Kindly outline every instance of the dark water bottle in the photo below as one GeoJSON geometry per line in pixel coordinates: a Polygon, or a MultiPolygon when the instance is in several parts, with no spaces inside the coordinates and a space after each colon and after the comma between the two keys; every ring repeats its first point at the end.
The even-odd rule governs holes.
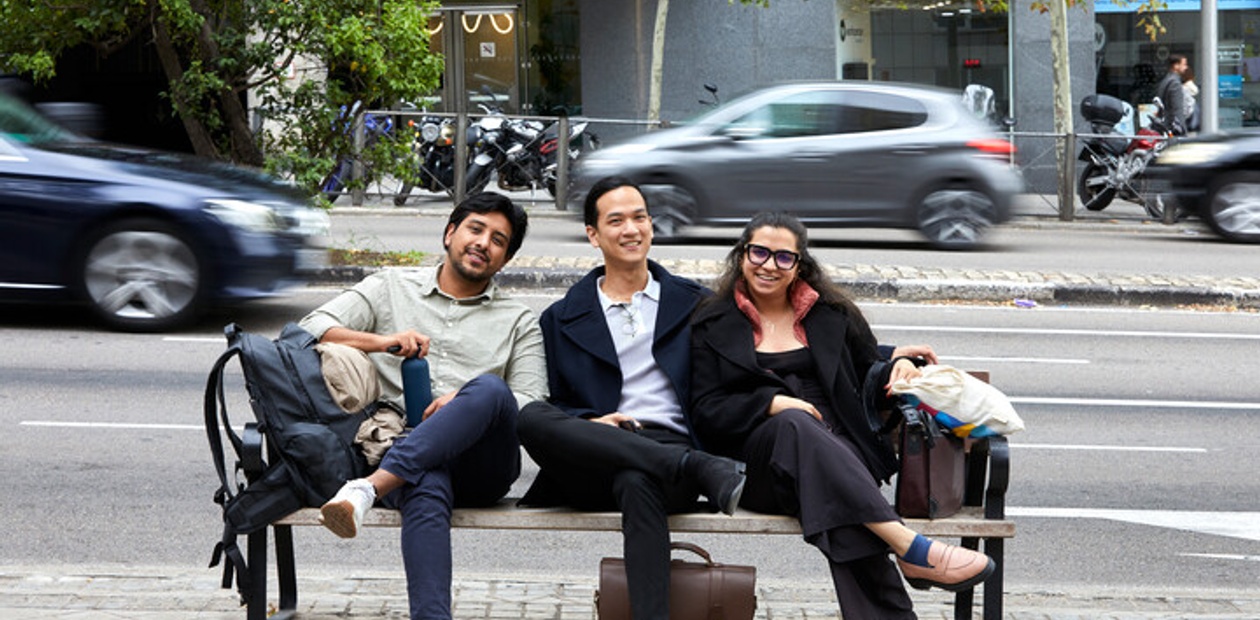
{"type": "Polygon", "coordinates": [[[421,423],[424,411],[432,401],[431,384],[429,365],[426,359],[419,357],[409,357],[403,361],[401,366],[407,427],[416,427],[421,423]]]}

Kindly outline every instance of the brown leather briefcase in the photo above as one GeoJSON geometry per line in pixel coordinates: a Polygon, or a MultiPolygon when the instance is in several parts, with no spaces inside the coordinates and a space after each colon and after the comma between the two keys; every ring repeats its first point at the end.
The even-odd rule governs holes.
{"type": "MultiPolygon", "coordinates": [[[[686,550],[699,555],[705,562],[689,562],[678,559],[671,560],[669,616],[672,620],[748,620],[754,617],[756,607],[755,584],[755,567],[714,563],[708,552],[696,545],[684,542],[671,542],[671,549],[686,550]]],[[[631,614],[624,562],[622,558],[603,558],[600,563],[600,583],[594,599],[600,620],[631,620],[631,614]]]]}

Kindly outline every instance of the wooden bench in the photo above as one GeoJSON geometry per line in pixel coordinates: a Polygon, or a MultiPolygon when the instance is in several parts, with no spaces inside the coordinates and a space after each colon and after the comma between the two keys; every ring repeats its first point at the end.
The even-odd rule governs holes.
{"type": "MultiPolygon", "coordinates": [[[[963,510],[951,517],[938,519],[906,519],[907,525],[925,536],[940,538],[958,538],[965,547],[982,550],[996,562],[996,570],[983,584],[983,617],[987,620],[1000,620],[1003,612],[1004,541],[1015,536],[1015,523],[1005,518],[1005,495],[1009,481],[1009,445],[1003,436],[972,442],[968,455],[966,491],[963,510]]],[[[265,620],[267,612],[268,529],[273,531],[279,592],[278,611],[274,618],[291,618],[297,605],[297,589],[292,527],[320,526],[318,508],[304,508],[247,537],[247,579],[246,584],[247,620],[265,620]]],[[[599,531],[620,531],[621,515],[616,512],[579,512],[566,509],[518,509],[513,498],[489,508],[453,510],[452,527],[461,528],[512,530],[599,531]]],[[[670,517],[670,531],[680,533],[715,533],[773,535],[801,535],[796,518],[739,510],[734,517],[707,513],[681,514],[670,517]]],[[[398,511],[374,507],[365,518],[364,527],[400,527],[401,521],[398,511]]],[[[955,594],[955,619],[972,619],[974,589],[955,594]]]]}

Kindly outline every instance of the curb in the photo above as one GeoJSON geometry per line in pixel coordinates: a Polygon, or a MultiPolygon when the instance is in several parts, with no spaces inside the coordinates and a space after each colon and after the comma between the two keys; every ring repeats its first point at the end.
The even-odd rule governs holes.
{"type": "MultiPolygon", "coordinates": [[[[1111,305],[1143,307],[1210,306],[1260,311],[1260,288],[1230,288],[1190,285],[1160,285],[1118,283],[912,278],[905,279],[839,275],[832,279],[860,300],[907,302],[956,301],[1026,305],[1111,305]]],[[[576,284],[589,269],[569,266],[545,267],[509,267],[496,276],[499,285],[507,289],[564,290],[576,284]]],[[[353,284],[382,267],[343,266],[326,269],[313,277],[310,284],[337,285],[353,284]]],[[[711,287],[715,273],[693,273],[665,264],[672,271],[711,287]]]]}

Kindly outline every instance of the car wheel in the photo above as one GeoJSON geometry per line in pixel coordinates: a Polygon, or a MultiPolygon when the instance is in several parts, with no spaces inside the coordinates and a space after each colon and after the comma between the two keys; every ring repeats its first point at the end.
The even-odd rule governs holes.
{"type": "Polygon", "coordinates": [[[1081,173],[1078,185],[1078,195],[1082,202],[1089,211],[1101,211],[1111,204],[1116,194],[1116,188],[1107,186],[1108,170],[1104,167],[1094,163],[1089,163],[1081,173]]]}
{"type": "Polygon", "coordinates": [[[1239,172],[1224,176],[1212,185],[1201,215],[1215,232],[1226,239],[1237,242],[1260,243],[1260,173],[1250,172],[1239,172]]]}
{"type": "Polygon", "coordinates": [[[645,194],[652,197],[649,201],[653,223],[653,236],[655,241],[669,241],[677,238],[684,227],[693,223],[699,204],[694,192],[679,184],[665,183],[667,184],[646,184],[640,187],[645,194]]]}
{"type": "Polygon", "coordinates": [[[984,192],[968,186],[949,186],[935,189],[924,194],[918,205],[918,217],[919,229],[936,248],[943,249],[969,249],[978,245],[983,234],[995,222],[996,208],[994,201],[984,192]]]}
{"type": "Polygon", "coordinates": [[[107,227],[89,242],[79,264],[81,292],[99,317],[112,328],[128,331],[162,331],[189,322],[200,309],[205,293],[205,269],[202,261],[187,238],[173,226],[157,220],[138,219],[123,221],[107,227]]]}

